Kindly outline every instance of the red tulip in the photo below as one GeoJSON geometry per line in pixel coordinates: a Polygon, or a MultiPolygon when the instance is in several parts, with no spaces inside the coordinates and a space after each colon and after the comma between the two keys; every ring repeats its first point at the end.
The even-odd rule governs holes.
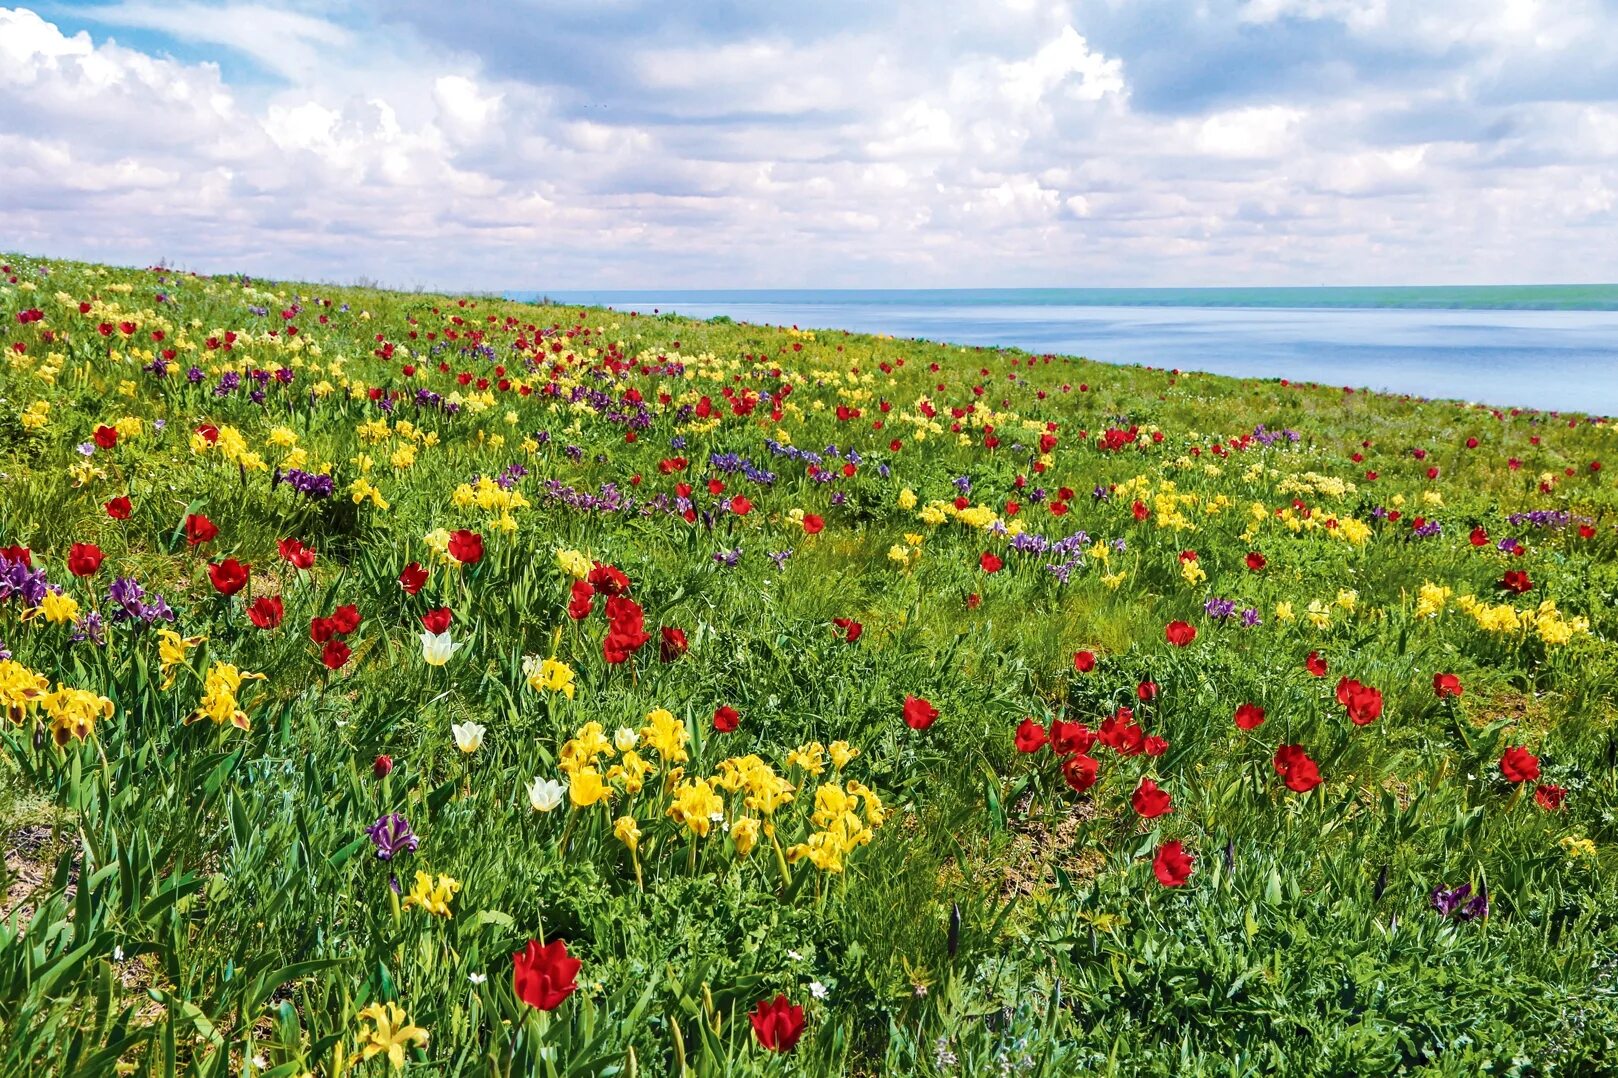
{"type": "Polygon", "coordinates": [[[1053,719],[1049,735],[1049,741],[1052,751],[1062,756],[1078,753],[1087,753],[1097,739],[1096,734],[1082,723],[1053,719]]]}
{"type": "Polygon", "coordinates": [[[1085,753],[1080,752],[1067,756],[1062,762],[1062,772],[1064,779],[1074,791],[1083,793],[1096,783],[1099,773],[1099,761],[1085,753]]]}
{"type": "Polygon", "coordinates": [[[980,567],[983,572],[992,574],[998,572],[1003,566],[1003,561],[997,556],[990,552],[984,552],[980,557],[980,567]]]}
{"type": "Polygon", "coordinates": [[[1559,811],[1563,804],[1568,791],[1565,788],[1551,784],[1544,784],[1537,788],[1535,794],[1536,803],[1543,809],[1547,811],[1559,811]]]}
{"type": "Polygon", "coordinates": [[[1172,800],[1170,795],[1160,789],[1152,779],[1143,777],[1131,798],[1132,807],[1143,818],[1150,819],[1158,817],[1172,811],[1172,800]]]}
{"type": "Polygon", "coordinates": [[[448,607],[440,607],[421,615],[420,620],[425,629],[429,632],[435,634],[441,634],[449,628],[453,617],[452,610],[448,607]]]}
{"type": "Polygon", "coordinates": [[[1251,571],[1258,572],[1263,570],[1267,564],[1267,560],[1263,554],[1255,551],[1247,554],[1245,560],[1246,565],[1251,571]]]}
{"type": "Polygon", "coordinates": [[[413,596],[419,592],[428,580],[428,572],[419,563],[411,562],[399,574],[399,582],[403,590],[408,594],[413,596]]]}
{"type": "Polygon", "coordinates": [[[847,618],[835,618],[832,623],[841,630],[846,641],[851,643],[859,640],[864,628],[860,622],[847,618]]]}
{"type": "Polygon", "coordinates": [[[1086,650],[1082,650],[1075,653],[1073,657],[1073,664],[1076,671],[1082,673],[1090,672],[1096,667],[1097,658],[1093,652],[1086,650]]]}
{"type": "Polygon", "coordinates": [[[784,994],[779,994],[772,1000],[759,1002],[749,1016],[759,1044],[768,1050],[783,1053],[791,1052],[797,1044],[804,1030],[804,1012],[801,1006],[791,1004],[784,994]]]}
{"type": "Polygon", "coordinates": [[[802,525],[804,532],[811,535],[817,534],[822,531],[825,525],[823,518],[817,515],[808,514],[803,517],[802,525]]]}
{"type": "Polygon", "coordinates": [[[213,540],[218,534],[218,527],[204,514],[187,514],[184,523],[184,529],[189,547],[194,547],[213,540]]]}
{"type": "Polygon", "coordinates": [[[1522,570],[1509,570],[1504,575],[1498,585],[1500,589],[1519,594],[1523,594],[1531,590],[1533,585],[1527,572],[1522,570]]]}
{"type": "Polygon", "coordinates": [[[1500,762],[1500,769],[1504,777],[1511,783],[1521,783],[1537,779],[1540,773],[1539,758],[1520,745],[1506,748],[1500,762]]]}
{"type": "Polygon", "coordinates": [[[594,588],[587,582],[582,580],[574,580],[571,586],[567,614],[573,620],[582,620],[589,616],[593,609],[594,588]]]}
{"type": "Polygon", "coordinates": [[[925,730],[935,722],[939,715],[937,710],[927,699],[906,695],[903,707],[903,719],[907,725],[916,730],[925,730]]]}
{"type": "Polygon", "coordinates": [[[1315,677],[1323,677],[1327,674],[1328,668],[1326,660],[1316,651],[1311,651],[1306,660],[1306,670],[1315,677]]]}
{"type": "Polygon", "coordinates": [[[281,557],[298,569],[305,570],[312,568],[316,555],[314,550],[296,539],[287,538],[278,541],[278,552],[281,557]]]}
{"type": "Polygon", "coordinates": [[[1441,698],[1448,696],[1461,697],[1464,689],[1458,676],[1451,673],[1435,673],[1433,680],[1433,685],[1436,695],[1441,698]]]}
{"type": "Polygon", "coordinates": [[[264,596],[257,599],[248,607],[247,612],[252,623],[260,629],[266,630],[278,627],[282,623],[284,613],[283,602],[280,596],[264,596]]]}
{"type": "Polygon", "coordinates": [[[739,712],[727,705],[723,705],[715,709],[712,720],[714,729],[719,732],[725,733],[734,732],[739,726],[739,712]]]}
{"type": "Polygon", "coordinates": [[[1245,702],[1237,707],[1234,717],[1235,724],[1242,730],[1253,730],[1265,721],[1266,713],[1264,708],[1250,702],[1245,702]]]}
{"type": "Polygon", "coordinates": [[[1337,685],[1336,696],[1340,704],[1344,706],[1351,721],[1356,725],[1366,725],[1376,720],[1381,714],[1383,703],[1381,691],[1365,685],[1355,680],[1343,676],[1337,685]]]}
{"type": "Polygon", "coordinates": [[[97,545],[86,543],[73,543],[70,548],[67,563],[69,570],[74,576],[86,577],[96,574],[105,556],[97,545]]]}
{"type": "Polygon", "coordinates": [[[101,425],[94,430],[93,439],[96,445],[103,449],[110,449],[115,446],[118,438],[118,432],[113,426],[101,425]]]}
{"type": "Polygon", "coordinates": [[[1317,765],[1307,754],[1300,745],[1281,745],[1276,752],[1271,764],[1290,790],[1306,794],[1322,781],[1317,765]]]}
{"type": "Polygon", "coordinates": [[[1171,644],[1177,647],[1185,647],[1195,640],[1197,631],[1195,627],[1184,621],[1177,620],[1169,623],[1165,629],[1165,638],[1171,644]]]}
{"type": "Polygon", "coordinates": [[[1098,740],[1104,745],[1125,756],[1139,755],[1144,749],[1145,733],[1135,721],[1132,710],[1120,707],[1113,715],[1102,721],[1098,734],[1098,740]]]}
{"type": "Polygon", "coordinates": [[[393,767],[393,761],[390,755],[383,754],[379,754],[373,762],[373,777],[380,779],[390,774],[393,767]]]}
{"type": "Polygon", "coordinates": [[[594,591],[608,597],[628,596],[630,592],[630,583],[626,575],[614,566],[607,565],[597,562],[588,575],[587,581],[594,591]]]}
{"type": "Polygon", "coordinates": [[[1176,840],[1159,845],[1154,857],[1153,870],[1156,877],[1164,887],[1179,887],[1187,882],[1192,872],[1193,858],[1183,851],[1183,842],[1176,840]]]}
{"type": "Polygon", "coordinates": [[[132,511],[132,502],[127,496],[118,496],[104,503],[104,510],[110,518],[121,521],[128,520],[132,511]]]}
{"type": "Polygon", "coordinates": [[[328,619],[339,635],[347,635],[357,630],[363,619],[355,604],[346,604],[338,607],[328,619]]]}
{"type": "Polygon", "coordinates": [[[730,506],[733,513],[738,516],[745,516],[752,510],[752,504],[746,496],[739,495],[731,500],[730,506]]]}
{"type": "Polygon", "coordinates": [[[482,536],[464,528],[453,533],[450,537],[447,548],[449,555],[462,565],[471,565],[480,562],[484,553],[482,536]]]}
{"type": "Polygon", "coordinates": [[[660,638],[659,658],[662,663],[672,663],[687,652],[689,646],[684,630],[678,627],[663,626],[660,630],[660,638]]]}
{"type": "Polygon", "coordinates": [[[221,595],[232,596],[242,590],[249,581],[250,566],[243,564],[232,556],[216,563],[208,563],[208,573],[213,586],[221,595]]]}
{"type": "Polygon", "coordinates": [[[577,975],[582,964],[579,959],[569,956],[564,941],[556,940],[543,946],[536,940],[529,940],[524,950],[513,954],[513,987],[518,998],[541,1011],[554,1010],[578,988],[577,975]]]}
{"type": "Polygon", "coordinates": [[[1150,702],[1156,699],[1159,693],[1159,687],[1155,682],[1147,680],[1140,682],[1137,686],[1137,697],[1143,702],[1150,702]]]}
{"type": "Polygon", "coordinates": [[[352,653],[348,645],[338,639],[333,638],[327,641],[322,651],[321,660],[326,667],[332,670],[337,670],[346,664],[352,653]]]}
{"type": "Polygon", "coordinates": [[[1022,720],[1015,734],[1014,742],[1018,751],[1025,754],[1036,752],[1047,743],[1048,738],[1044,726],[1032,718],[1028,717],[1022,720]]]}

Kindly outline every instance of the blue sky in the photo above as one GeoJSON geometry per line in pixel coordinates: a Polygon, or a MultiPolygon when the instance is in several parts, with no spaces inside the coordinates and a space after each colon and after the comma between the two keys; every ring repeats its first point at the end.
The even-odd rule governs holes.
{"type": "Polygon", "coordinates": [[[1618,0],[1155,0],[644,3],[632,0],[457,4],[434,0],[222,0],[104,0],[0,9],[0,248],[135,263],[165,260],[201,270],[457,288],[802,287],[1442,283],[1618,281],[1618,0]]]}

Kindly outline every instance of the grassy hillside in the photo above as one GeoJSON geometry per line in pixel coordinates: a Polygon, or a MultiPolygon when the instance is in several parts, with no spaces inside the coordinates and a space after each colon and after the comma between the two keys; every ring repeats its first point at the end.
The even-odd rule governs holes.
{"type": "Polygon", "coordinates": [[[1588,419],[845,334],[16,258],[4,258],[0,436],[0,819],[6,870],[0,941],[0,1066],[5,1074],[468,1073],[530,1074],[1583,1074],[1618,1068],[1618,901],[1614,888],[1618,558],[1611,426],[1588,419]]]}

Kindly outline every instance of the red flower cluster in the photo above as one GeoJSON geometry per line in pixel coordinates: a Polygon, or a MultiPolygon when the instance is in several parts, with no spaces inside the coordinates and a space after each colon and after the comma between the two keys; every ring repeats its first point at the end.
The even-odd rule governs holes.
{"type": "Polygon", "coordinates": [[[347,604],[337,608],[330,616],[312,618],[310,626],[311,641],[324,645],[321,657],[322,663],[329,669],[336,670],[346,664],[352,653],[351,648],[340,638],[355,632],[363,620],[355,604],[347,604]]]}
{"type": "Polygon", "coordinates": [[[1300,744],[1280,745],[1274,756],[1272,765],[1287,787],[1295,792],[1306,793],[1318,785],[1322,780],[1317,764],[1305,751],[1300,744]]]}
{"type": "Polygon", "coordinates": [[[1336,690],[1337,701],[1346,709],[1349,719],[1356,725],[1366,725],[1376,720],[1381,714],[1383,703],[1381,691],[1365,685],[1356,680],[1344,677],[1339,680],[1336,690]]]}

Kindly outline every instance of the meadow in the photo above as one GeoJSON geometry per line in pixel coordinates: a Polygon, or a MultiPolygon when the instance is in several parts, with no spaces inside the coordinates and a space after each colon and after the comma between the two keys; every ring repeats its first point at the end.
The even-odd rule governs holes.
{"type": "Polygon", "coordinates": [[[0,258],[0,845],[0,1074],[557,1075],[1593,1074],[1618,1072],[1618,648],[1618,442],[1601,419],[794,328],[14,257],[0,258]]]}

